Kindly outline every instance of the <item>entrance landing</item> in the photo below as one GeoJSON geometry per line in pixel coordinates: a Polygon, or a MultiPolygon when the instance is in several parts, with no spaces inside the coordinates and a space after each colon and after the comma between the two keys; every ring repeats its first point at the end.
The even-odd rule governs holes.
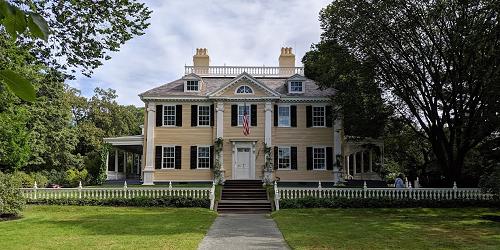
{"type": "Polygon", "coordinates": [[[220,214],[211,227],[199,246],[198,250],[225,249],[236,249],[240,250],[247,249],[289,249],[284,239],[275,222],[268,215],[262,214],[220,214]]]}

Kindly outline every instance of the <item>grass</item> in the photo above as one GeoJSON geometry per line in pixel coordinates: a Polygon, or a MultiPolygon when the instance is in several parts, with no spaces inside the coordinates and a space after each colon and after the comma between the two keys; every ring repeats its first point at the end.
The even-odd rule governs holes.
{"type": "Polygon", "coordinates": [[[500,249],[500,223],[485,219],[487,216],[491,217],[500,216],[500,210],[476,208],[436,209],[417,208],[413,209],[284,209],[272,214],[287,242],[293,249],[500,249]]]}
{"type": "Polygon", "coordinates": [[[28,206],[23,213],[23,218],[18,220],[0,222],[0,249],[7,249],[196,249],[199,243],[203,238],[217,214],[207,209],[175,208],[146,208],[114,207],[58,206],[28,206]]]}

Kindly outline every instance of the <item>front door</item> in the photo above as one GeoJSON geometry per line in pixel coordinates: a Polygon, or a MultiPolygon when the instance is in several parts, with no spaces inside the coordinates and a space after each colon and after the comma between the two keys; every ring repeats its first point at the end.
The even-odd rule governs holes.
{"type": "Polygon", "coordinates": [[[234,174],[235,179],[250,179],[251,177],[251,148],[249,147],[238,147],[236,151],[236,161],[234,169],[235,173],[234,174]]]}

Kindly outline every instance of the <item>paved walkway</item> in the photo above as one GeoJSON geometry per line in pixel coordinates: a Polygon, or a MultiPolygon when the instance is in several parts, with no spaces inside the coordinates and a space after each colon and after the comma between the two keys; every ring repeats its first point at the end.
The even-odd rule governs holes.
{"type": "Polygon", "coordinates": [[[220,214],[216,219],[203,240],[199,246],[199,250],[218,249],[230,250],[233,249],[241,250],[246,249],[289,249],[284,239],[275,222],[267,214],[220,214]]]}

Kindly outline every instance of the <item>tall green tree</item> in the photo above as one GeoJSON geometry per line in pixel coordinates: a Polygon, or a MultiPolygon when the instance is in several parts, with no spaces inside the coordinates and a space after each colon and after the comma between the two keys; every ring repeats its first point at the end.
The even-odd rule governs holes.
{"type": "Polygon", "coordinates": [[[346,48],[333,41],[326,40],[312,46],[311,50],[306,53],[302,60],[305,67],[305,75],[310,78],[316,80],[320,86],[326,88],[331,87],[335,89],[335,93],[332,97],[335,109],[335,114],[343,121],[344,132],[348,135],[352,136],[377,138],[384,134],[384,127],[387,119],[390,114],[390,110],[384,103],[382,96],[382,91],[375,79],[374,65],[369,59],[365,60],[361,60],[351,55],[346,48]]]}
{"type": "Polygon", "coordinates": [[[336,0],[320,12],[323,42],[331,41],[347,48],[350,54],[362,61],[369,58],[375,66],[376,80],[383,88],[386,99],[411,128],[429,143],[447,181],[449,182],[462,178],[466,154],[489,136],[499,127],[500,93],[499,89],[500,75],[500,25],[499,21],[500,3],[492,0],[452,0],[448,1],[420,0],[372,1],[368,0],[336,0]]]}

